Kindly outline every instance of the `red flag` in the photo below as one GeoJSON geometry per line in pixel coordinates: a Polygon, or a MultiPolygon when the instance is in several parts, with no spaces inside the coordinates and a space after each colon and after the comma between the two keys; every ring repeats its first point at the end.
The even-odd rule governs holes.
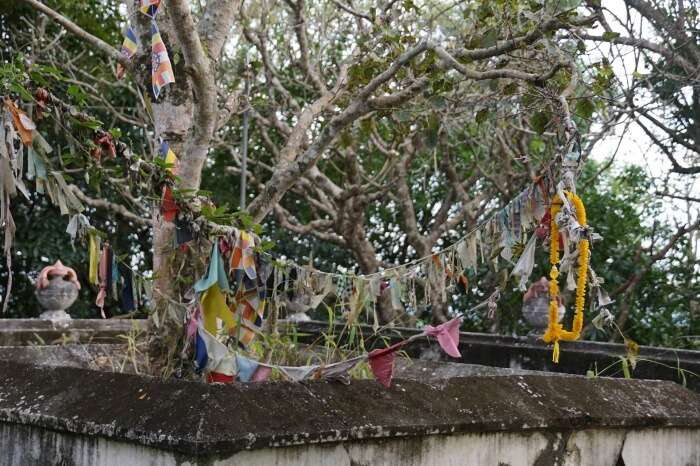
{"type": "Polygon", "coordinates": [[[161,207],[161,212],[163,215],[165,220],[172,223],[175,219],[178,212],[178,207],[174,199],[171,188],[166,186],[164,189],[161,207]]]}
{"type": "Polygon", "coordinates": [[[235,376],[225,374],[217,372],[212,371],[207,374],[207,381],[209,384],[218,383],[226,384],[235,382],[235,376]]]}
{"type": "Polygon", "coordinates": [[[369,364],[376,379],[383,385],[388,388],[390,387],[393,374],[394,363],[396,351],[407,342],[403,341],[383,349],[372,350],[368,355],[369,364]]]}

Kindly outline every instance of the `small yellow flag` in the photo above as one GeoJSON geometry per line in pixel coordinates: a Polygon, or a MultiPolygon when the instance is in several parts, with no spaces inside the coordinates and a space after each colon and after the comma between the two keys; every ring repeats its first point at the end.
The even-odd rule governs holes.
{"type": "Polygon", "coordinates": [[[98,263],[99,257],[100,241],[94,231],[89,231],[89,283],[95,285],[99,285],[98,272],[98,263]]]}

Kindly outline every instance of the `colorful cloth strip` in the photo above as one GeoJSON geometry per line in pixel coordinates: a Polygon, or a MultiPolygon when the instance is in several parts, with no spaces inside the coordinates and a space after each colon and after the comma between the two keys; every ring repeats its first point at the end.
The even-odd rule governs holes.
{"type": "Polygon", "coordinates": [[[178,165],[178,159],[176,155],[169,146],[169,143],[163,139],[159,151],[160,155],[164,160],[167,166],[166,169],[167,173],[174,175],[178,174],[177,173],[178,165]]]}
{"type": "Polygon", "coordinates": [[[230,291],[228,280],[224,266],[224,262],[219,251],[219,241],[214,241],[210,257],[209,266],[206,275],[196,282],[194,286],[195,292],[200,293],[206,291],[216,283],[221,291],[230,291]]]}
{"type": "MultiPolygon", "coordinates": [[[[155,20],[156,14],[160,4],[160,0],[140,0],[139,5],[139,11],[152,19],[151,24],[151,46],[152,86],[154,98],[157,99],[160,95],[163,88],[167,85],[175,82],[174,74],[165,44],[162,38],[155,20]]],[[[132,28],[128,27],[125,31],[121,52],[127,59],[132,59],[138,49],[139,41],[137,36],[132,28]]],[[[125,71],[124,67],[119,64],[117,66],[117,79],[121,79],[125,71]]]]}
{"type": "Polygon", "coordinates": [[[171,83],[175,82],[173,71],[166,47],[163,41],[154,19],[151,24],[151,39],[152,53],[151,57],[152,65],[152,84],[154,97],[157,99],[161,92],[162,88],[171,83]]]}
{"type": "MultiPolygon", "coordinates": [[[[139,42],[138,38],[134,30],[129,26],[124,33],[124,40],[120,51],[123,56],[129,60],[131,60],[138,50],[139,42]]],[[[126,70],[122,64],[118,63],[116,70],[116,76],[118,80],[123,78],[126,70]]]]}
{"type": "Polygon", "coordinates": [[[235,355],[230,353],[226,345],[221,342],[201,325],[198,328],[195,343],[195,363],[197,371],[201,373],[204,371],[209,373],[214,372],[230,376],[234,376],[237,371],[236,360],[235,355]]]}
{"type": "Polygon", "coordinates": [[[160,0],[140,0],[140,5],[139,10],[144,14],[148,16],[153,18],[156,14],[160,4],[160,0]]]}

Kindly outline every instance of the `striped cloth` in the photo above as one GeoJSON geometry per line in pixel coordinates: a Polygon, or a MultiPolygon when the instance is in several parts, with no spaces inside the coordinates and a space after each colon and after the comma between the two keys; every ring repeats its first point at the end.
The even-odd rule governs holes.
{"type": "MultiPolygon", "coordinates": [[[[138,49],[139,41],[134,30],[129,26],[124,33],[124,40],[121,47],[121,54],[128,59],[131,60],[136,53],[138,49]]],[[[116,69],[116,76],[118,80],[123,78],[126,70],[122,64],[118,63],[116,69]]]]}

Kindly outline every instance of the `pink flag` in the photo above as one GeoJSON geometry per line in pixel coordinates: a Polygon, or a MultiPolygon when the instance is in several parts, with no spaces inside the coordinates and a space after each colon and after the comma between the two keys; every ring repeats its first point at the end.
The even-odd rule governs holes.
{"type": "Polygon", "coordinates": [[[368,361],[376,380],[389,389],[393,375],[394,362],[396,351],[407,342],[403,341],[386,348],[373,350],[368,355],[368,361]]]}
{"type": "Polygon", "coordinates": [[[436,327],[430,326],[430,325],[426,327],[424,332],[426,335],[436,337],[442,349],[449,355],[456,358],[462,357],[458,349],[459,337],[459,330],[461,323],[461,317],[459,318],[455,318],[436,327]]]}
{"type": "Polygon", "coordinates": [[[187,330],[186,334],[188,339],[192,338],[196,332],[198,327],[198,323],[200,319],[201,310],[198,305],[190,319],[187,326],[187,330]]]}
{"type": "Polygon", "coordinates": [[[106,317],[104,307],[105,299],[107,295],[108,281],[110,277],[108,277],[110,264],[110,248],[109,244],[105,244],[103,247],[98,268],[99,282],[99,291],[96,300],[96,305],[100,308],[101,316],[104,320],[106,317]]]}
{"type": "Polygon", "coordinates": [[[255,371],[252,376],[251,380],[254,382],[259,382],[267,380],[270,374],[272,369],[269,367],[264,366],[260,365],[255,371]]]}

